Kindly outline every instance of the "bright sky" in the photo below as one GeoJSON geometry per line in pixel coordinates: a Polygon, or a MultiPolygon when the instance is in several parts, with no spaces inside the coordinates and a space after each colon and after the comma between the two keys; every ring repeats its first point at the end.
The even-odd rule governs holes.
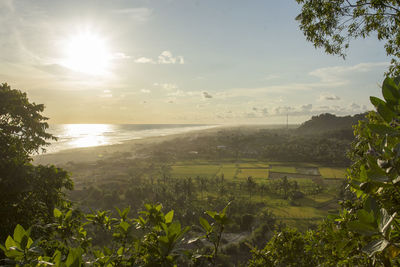
{"type": "Polygon", "coordinates": [[[371,108],[368,100],[370,95],[381,96],[379,85],[387,68],[389,60],[385,55],[383,44],[373,38],[352,42],[346,59],[324,54],[322,49],[316,50],[311,43],[306,41],[295,20],[300,8],[294,0],[273,1],[257,0],[248,1],[238,0],[122,0],[62,1],[0,0],[0,82],[6,82],[13,87],[27,92],[29,98],[37,103],[44,103],[46,107],[45,115],[51,118],[50,123],[285,123],[287,112],[291,123],[299,123],[317,114],[328,112],[340,115],[359,113],[371,108]]]}

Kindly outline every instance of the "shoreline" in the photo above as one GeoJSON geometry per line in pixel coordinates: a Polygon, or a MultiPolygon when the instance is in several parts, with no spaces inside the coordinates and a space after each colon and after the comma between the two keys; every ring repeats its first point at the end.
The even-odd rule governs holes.
{"type": "Polygon", "coordinates": [[[229,126],[220,125],[207,129],[193,130],[191,131],[160,136],[152,136],[141,138],[127,140],[117,144],[110,144],[97,146],[72,148],[59,151],[52,153],[36,155],[33,156],[33,164],[41,164],[64,165],[69,162],[82,162],[89,163],[109,157],[116,153],[122,153],[127,152],[132,153],[132,157],[138,157],[135,153],[139,147],[169,141],[182,137],[186,137],[190,135],[209,134],[225,128],[234,128],[238,126],[229,126]]]}
{"type": "Polygon", "coordinates": [[[142,156],[137,153],[139,149],[143,149],[147,146],[169,141],[180,138],[193,137],[197,137],[200,135],[214,134],[222,130],[246,130],[269,129],[278,129],[284,127],[284,125],[266,125],[256,124],[252,125],[240,124],[236,125],[218,125],[214,127],[205,129],[199,129],[185,132],[177,133],[161,136],[151,136],[138,139],[132,139],[124,141],[118,144],[112,144],[88,147],[71,148],[52,153],[37,155],[33,156],[33,164],[37,165],[40,164],[45,165],[49,164],[59,166],[65,165],[69,162],[82,163],[93,163],[99,160],[106,159],[118,153],[130,153],[129,158],[136,158],[142,156]]]}

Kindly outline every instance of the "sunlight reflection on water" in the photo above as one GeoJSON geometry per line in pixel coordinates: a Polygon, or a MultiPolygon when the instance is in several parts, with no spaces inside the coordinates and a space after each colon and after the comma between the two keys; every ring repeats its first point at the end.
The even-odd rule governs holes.
{"type": "Polygon", "coordinates": [[[49,132],[59,139],[56,141],[52,141],[50,145],[46,149],[46,153],[53,153],[68,149],[90,147],[106,145],[119,144],[125,141],[130,140],[156,136],[163,136],[180,133],[211,128],[216,127],[216,125],[186,124],[55,124],[49,126],[49,132]]]}
{"type": "Polygon", "coordinates": [[[110,143],[108,139],[105,134],[113,131],[111,125],[107,124],[69,124],[64,126],[65,134],[65,138],[72,140],[67,144],[73,147],[89,147],[93,146],[106,145],[110,143]]]}

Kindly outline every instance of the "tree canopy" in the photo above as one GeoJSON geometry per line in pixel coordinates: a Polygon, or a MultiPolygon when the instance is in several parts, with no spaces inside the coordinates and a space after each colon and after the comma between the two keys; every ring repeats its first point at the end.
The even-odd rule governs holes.
{"type": "Polygon", "coordinates": [[[43,104],[30,103],[26,94],[18,90],[13,89],[6,83],[0,85],[0,143],[2,160],[16,156],[14,153],[17,152],[27,160],[31,154],[37,152],[44,147],[49,139],[55,139],[52,135],[46,132],[48,125],[46,122],[47,118],[42,115],[44,108],[43,104]]]}
{"type": "Polygon", "coordinates": [[[302,7],[301,13],[295,18],[300,22],[300,27],[307,39],[313,43],[316,48],[324,48],[328,54],[333,54],[345,57],[347,49],[351,40],[359,37],[364,38],[372,34],[376,34],[377,38],[384,42],[387,55],[392,58],[389,73],[400,75],[400,2],[393,0],[338,0],[334,1],[318,0],[296,0],[302,7]]]}
{"type": "Polygon", "coordinates": [[[32,154],[40,151],[47,144],[47,140],[54,139],[52,135],[46,132],[48,125],[45,117],[40,113],[44,110],[44,106],[29,102],[26,93],[13,89],[8,84],[0,84],[0,91],[0,204],[0,238],[4,237],[18,223],[25,225],[31,225],[38,222],[48,222],[52,215],[54,207],[64,202],[63,188],[72,189],[72,182],[64,170],[51,166],[32,166],[32,154]]]}

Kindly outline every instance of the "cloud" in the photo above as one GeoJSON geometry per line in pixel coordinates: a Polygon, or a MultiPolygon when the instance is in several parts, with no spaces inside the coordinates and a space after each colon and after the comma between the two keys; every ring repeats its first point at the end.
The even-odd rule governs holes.
{"type": "Polygon", "coordinates": [[[319,101],[325,101],[323,100],[332,101],[340,100],[340,97],[331,93],[321,93],[319,99],[319,101]]]}
{"type": "Polygon", "coordinates": [[[214,97],[207,92],[205,91],[202,92],[203,98],[208,99],[210,99],[214,97]]]}
{"type": "Polygon", "coordinates": [[[143,7],[139,8],[132,8],[118,9],[113,11],[114,13],[125,16],[128,18],[137,22],[146,22],[151,18],[153,13],[152,9],[151,9],[143,7]]]}
{"type": "Polygon", "coordinates": [[[287,116],[285,115],[294,116],[308,116],[317,115],[323,113],[332,113],[338,115],[347,115],[351,114],[360,113],[367,111],[369,109],[365,105],[361,106],[353,102],[345,106],[334,105],[330,106],[326,105],[319,106],[315,106],[311,104],[308,104],[296,106],[281,106],[275,107],[270,115],[275,116],[287,116]]]}
{"type": "Polygon", "coordinates": [[[174,64],[178,63],[179,64],[184,64],[184,58],[181,56],[174,57],[170,51],[163,51],[159,57],[158,58],[158,63],[161,64],[174,64]]]}
{"type": "Polygon", "coordinates": [[[263,118],[269,115],[268,110],[267,108],[263,108],[253,107],[251,111],[252,112],[245,112],[244,115],[245,118],[263,118]]]}
{"type": "Polygon", "coordinates": [[[165,50],[159,55],[157,59],[154,59],[146,57],[140,57],[136,59],[135,60],[136,63],[149,64],[184,64],[185,62],[183,56],[173,56],[172,52],[165,50]]]}
{"type": "Polygon", "coordinates": [[[318,78],[318,81],[302,82],[296,83],[290,82],[277,85],[269,85],[261,87],[243,88],[233,88],[225,90],[226,91],[216,93],[214,97],[219,99],[234,98],[265,97],[267,93],[276,97],[281,97],[285,95],[290,95],[294,93],[306,93],[315,90],[328,90],[330,91],[351,86],[358,88],[372,83],[367,79],[377,79],[373,74],[384,67],[389,66],[388,62],[376,62],[374,63],[362,63],[351,66],[342,66],[328,67],[316,69],[308,73],[309,78],[314,77],[318,78]]]}
{"type": "Polygon", "coordinates": [[[116,60],[121,59],[129,59],[132,57],[128,55],[125,55],[127,54],[120,52],[116,52],[118,53],[114,53],[112,56],[112,59],[118,59],[116,60]]]}
{"type": "Polygon", "coordinates": [[[184,96],[187,94],[183,91],[181,90],[177,90],[173,92],[170,92],[166,95],[171,96],[177,97],[184,96]]]}
{"type": "Polygon", "coordinates": [[[155,61],[153,59],[144,57],[141,57],[134,60],[135,63],[140,63],[147,64],[145,63],[155,64],[155,61]]]}
{"type": "Polygon", "coordinates": [[[147,89],[141,89],[141,92],[147,94],[151,92],[151,90],[147,89]]]}
{"type": "Polygon", "coordinates": [[[383,67],[387,67],[389,64],[389,62],[371,62],[367,63],[361,63],[356,65],[350,66],[342,66],[326,67],[317,69],[310,72],[309,75],[317,77],[324,83],[340,83],[345,84],[349,82],[353,77],[351,76],[360,73],[364,73],[369,72],[374,69],[377,68],[381,69],[383,67]]]}
{"type": "Polygon", "coordinates": [[[169,83],[153,83],[154,86],[163,88],[163,89],[167,90],[171,90],[178,89],[178,85],[177,84],[169,83]]]}

